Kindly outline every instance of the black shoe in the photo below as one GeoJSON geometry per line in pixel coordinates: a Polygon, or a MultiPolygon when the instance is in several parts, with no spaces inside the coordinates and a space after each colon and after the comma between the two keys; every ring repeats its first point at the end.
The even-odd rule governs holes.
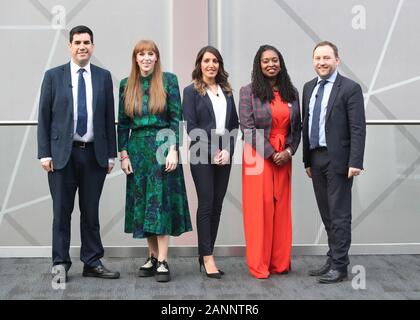
{"type": "Polygon", "coordinates": [[[100,266],[92,267],[84,267],[82,276],[87,277],[96,277],[106,279],[117,279],[120,277],[120,273],[118,272],[111,271],[106,268],[102,265],[98,265],[100,266]]]}
{"type": "Polygon", "coordinates": [[[308,272],[309,276],[321,276],[325,274],[331,269],[331,266],[328,262],[318,269],[315,269],[311,270],[308,272]]]}
{"type": "Polygon", "coordinates": [[[59,265],[54,265],[52,269],[52,275],[53,281],[59,284],[65,283],[68,282],[68,270],[66,269],[66,265],[62,264],[57,264],[59,265]]]}
{"type": "Polygon", "coordinates": [[[223,273],[219,269],[218,272],[214,273],[207,273],[206,268],[204,262],[204,260],[202,256],[199,256],[200,273],[202,269],[203,266],[206,275],[207,277],[215,279],[221,279],[221,275],[225,273],[224,272],[223,273]]]}
{"type": "Polygon", "coordinates": [[[156,270],[154,274],[157,282],[167,282],[171,280],[170,272],[168,264],[165,260],[163,261],[158,261],[157,264],[156,270]]]}
{"type": "Polygon", "coordinates": [[[158,260],[152,255],[145,261],[144,265],[139,268],[138,275],[140,277],[150,277],[155,275],[155,270],[156,272],[158,260]]]}
{"type": "Polygon", "coordinates": [[[330,269],[327,273],[318,278],[318,282],[320,283],[329,284],[340,282],[347,279],[347,272],[342,272],[334,269],[330,269]]]}

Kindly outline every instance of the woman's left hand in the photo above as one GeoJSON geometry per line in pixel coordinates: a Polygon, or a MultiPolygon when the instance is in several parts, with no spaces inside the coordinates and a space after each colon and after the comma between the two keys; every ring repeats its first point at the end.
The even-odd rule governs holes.
{"type": "Polygon", "coordinates": [[[165,172],[170,172],[176,169],[178,162],[178,153],[176,150],[171,148],[168,153],[167,157],[166,158],[166,163],[165,172]]]}

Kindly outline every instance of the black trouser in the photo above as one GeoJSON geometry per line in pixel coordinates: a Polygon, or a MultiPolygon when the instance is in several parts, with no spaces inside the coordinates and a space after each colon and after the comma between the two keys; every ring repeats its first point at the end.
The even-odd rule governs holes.
{"type": "Polygon", "coordinates": [[[71,216],[74,206],[75,195],[77,188],[79,197],[81,246],[80,255],[80,259],[86,266],[93,267],[101,264],[100,260],[103,256],[104,252],[100,236],[99,214],[98,213],[99,201],[107,171],[107,168],[100,167],[96,160],[93,143],[84,148],[73,147],[69,161],[63,169],[57,170],[48,173],[48,178],[50,190],[53,201],[53,230],[52,253],[53,265],[64,264],[67,270],[71,267],[71,261],[69,253],[71,229],[71,216]]]}
{"type": "Polygon", "coordinates": [[[313,186],[319,210],[327,233],[329,250],[327,254],[329,263],[331,264],[332,268],[341,271],[347,271],[347,267],[349,263],[348,253],[351,243],[351,222],[352,218],[351,207],[351,190],[354,178],[348,179],[346,174],[335,172],[331,167],[327,149],[325,147],[311,151],[311,166],[313,186]]]}
{"type": "Polygon", "coordinates": [[[205,256],[212,255],[217,234],[220,218],[223,201],[227,190],[231,168],[231,164],[221,166],[213,164],[198,164],[190,166],[193,179],[195,184],[198,200],[198,205],[196,221],[197,225],[199,256],[205,256]]]}

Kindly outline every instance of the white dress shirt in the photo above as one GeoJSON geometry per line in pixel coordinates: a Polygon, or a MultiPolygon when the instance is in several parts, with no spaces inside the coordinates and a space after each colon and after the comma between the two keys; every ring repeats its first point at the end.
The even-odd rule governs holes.
{"type": "MultiPolygon", "coordinates": [[[[327,79],[327,83],[325,83],[323,96],[321,104],[320,120],[319,127],[319,144],[322,148],[327,146],[325,132],[325,128],[327,108],[328,103],[332,88],[336,79],[338,71],[337,70],[327,79]]],[[[316,85],[312,93],[309,104],[309,132],[311,132],[312,124],[312,117],[315,103],[320,81],[323,80],[319,77],[316,85]]]]}
{"type": "Polygon", "coordinates": [[[215,116],[216,124],[216,128],[215,133],[218,135],[223,135],[225,132],[226,112],[227,106],[227,102],[224,94],[220,86],[218,85],[217,87],[218,91],[216,96],[211,90],[207,89],[207,92],[212,103],[213,109],[215,116]]]}

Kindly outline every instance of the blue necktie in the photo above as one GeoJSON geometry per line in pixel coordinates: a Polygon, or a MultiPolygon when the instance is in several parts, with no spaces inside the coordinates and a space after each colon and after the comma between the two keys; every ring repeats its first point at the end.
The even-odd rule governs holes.
{"type": "Polygon", "coordinates": [[[77,108],[77,113],[78,111],[77,122],[76,133],[81,137],[82,137],[86,134],[87,130],[87,115],[86,92],[86,88],[84,79],[83,74],[86,70],[82,68],[78,71],[79,74],[78,81],[78,85],[77,108]]]}
{"type": "Polygon", "coordinates": [[[321,105],[323,97],[325,84],[329,81],[326,80],[321,80],[319,84],[319,87],[316,95],[316,99],[312,115],[311,133],[310,136],[310,149],[314,149],[318,147],[319,145],[319,133],[320,121],[321,105]]]}

